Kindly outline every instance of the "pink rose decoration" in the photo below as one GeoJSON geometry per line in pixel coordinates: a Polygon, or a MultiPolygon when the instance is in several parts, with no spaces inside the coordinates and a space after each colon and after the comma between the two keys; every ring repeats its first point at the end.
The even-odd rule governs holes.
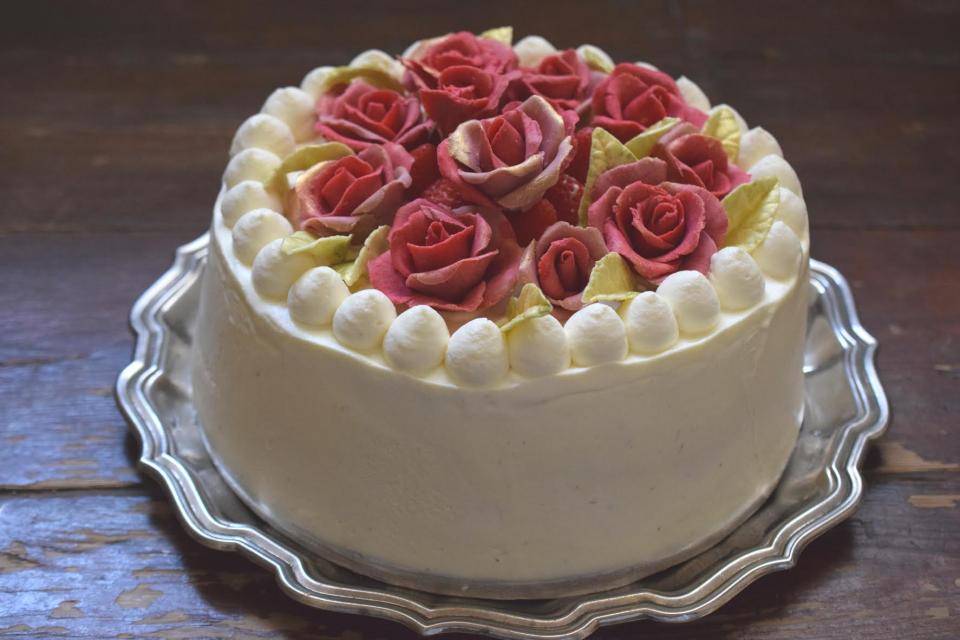
{"type": "Polygon", "coordinates": [[[519,80],[514,82],[516,97],[524,99],[532,95],[543,96],[557,111],[571,110],[582,111],[589,107],[590,98],[593,90],[605,75],[589,68],[575,50],[569,49],[544,58],[535,69],[523,69],[519,80]]]}
{"type": "Polygon", "coordinates": [[[726,214],[717,198],[704,187],[667,182],[667,163],[653,157],[644,159],[610,169],[599,176],[592,192],[594,200],[588,211],[588,225],[602,232],[607,247],[627,260],[642,278],[657,284],[670,274],[680,270],[696,270],[707,274],[711,257],[722,243],[726,234],[728,222],[726,214]]]}
{"type": "Polygon", "coordinates": [[[653,148],[652,155],[667,162],[667,180],[687,184],[703,187],[721,199],[736,187],[749,181],[749,175],[741,169],[729,162],[720,140],[698,133],[694,127],[688,125],[676,133],[672,131],[668,134],[669,140],[663,140],[653,148]]]}
{"type": "Polygon", "coordinates": [[[362,80],[353,80],[342,94],[326,94],[319,99],[316,108],[318,116],[316,130],[328,140],[341,142],[358,152],[372,145],[381,145],[391,141],[410,150],[426,141],[432,130],[431,124],[423,120],[418,99],[386,89],[379,89],[362,80]]]}
{"type": "Polygon", "coordinates": [[[569,311],[576,311],[583,306],[582,293],[588,282],[594,264],[608,252],[601,233],[595,228],[574,226],[566,222],[557,222],[546,229],[538,240],[530,243],[524,252],[519,268],[519,280],[520,284],[535,283],[553,304],[569,311]]]}
{"type": "Polygon", "coordinates": [[[492,115],[499,109],[505,92],[509,84],[509,77],[490,73],[477,68],[466,66],[447,67],[437,78],[436,88],[425,88],[420,90],[420,96],[425,112],[437,125],[442,134],[448,134],[465,121],[492,115]]]}
{"type": "Polygon", "coordinates": [[[514,288],[521,252],[509,223],[500,211],[469,208],[454,211],[442,205],[419,198],[399,209],[389,235],[389,250],[369,263],[369,276],[372,285],[387,295],[394,303],[411,306],[422,304],[449,311],[475,311],[493,306],[503,300],[514,288]]]}
{"type": "Polygon", "coordinates": [[[405,83],[412,88],[437,88],[441,73],[450,67],[471,67],[495,75],[507,73],[517,68],[519,62],[511,46],[489,38],[482,38],[468,32],[458,32],[435,40],[422,43],[410,56],[400,60],[406,68],[405,83]]]}
{"type": "Polygon", "coordinates": [[[557,113],[541,96],[531,96],[526,101],[496,117],[481,121],[473,120],[461,124],[438,148],[438,162],[441,174],[453,183],[467,201],[486,207],[498,207],[514,212],[528,209],[541,199],[546,191],[556,183],[569,160],[573,149],[572,134],[577,115],[572,112],[557,113]]]}
{"type": "Polygon", "coordinates": [[[297,218],[300,228],[321,235],[352,233],[364,236],[379,225],[389,223],[403,199],[405,189],[411,185],[410,168],[414,160],[400,145],[387,143],[381,146],[370,146],[356,155],[346,156],[337,160],[320,163],[305,171],[298,179],[295,188],[297,218]]]}
{"type": "Polygon", "coordinates": [[[686,104],[672,78],[664,73],[629,63],[622,63],[615,66],[611,74],[598,85],[592,97],[593,117],[592,125],[604,128],[624,143],[642,132],[648,127],[668,116],[680,118],[700,127],[707,119],[707,114],[686,104]]]}

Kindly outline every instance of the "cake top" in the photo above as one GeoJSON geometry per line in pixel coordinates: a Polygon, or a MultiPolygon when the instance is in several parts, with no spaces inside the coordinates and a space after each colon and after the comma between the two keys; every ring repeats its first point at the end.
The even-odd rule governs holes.
{"type": "Polygon", "coordinates": [[[324,326],[343,305],[355,310],[341,313],[345,345],[362,350],[379,345],[398,310],[409,309],[407,333],[439,334],[464,323],[471,349],[511,333],[584,335],[590,339],[627,321],[660,323],[664,338],[636,338],[667,344],[674,333],[704,333],[717,324],[721,307],[737,310],[760,304],[765,277],[795,277],[806,246],[807,223],[798,180],[771,135],[760,128],[750,129],[730,106],[713,107],[692,80],[674,79],[647,63],[615,63],[593,45],[559,51],[541,37],[529,36],[512,46],[512,29],[500,28],[477,35],[463,31],[417,42],[396,59],[380,51],[367,51],[345,67],[320,67],[306,76],[300,88],[279,88],[239,129],[232,145],[221,210],[239,259],[253,265],[253,284],[264,298],[286,299],[294,320],[305,326],[324,326]]]}

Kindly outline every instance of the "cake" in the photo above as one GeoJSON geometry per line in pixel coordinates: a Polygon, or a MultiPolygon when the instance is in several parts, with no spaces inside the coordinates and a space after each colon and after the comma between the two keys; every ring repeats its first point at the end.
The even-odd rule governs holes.
{"type": "Polygon", "coordinates": [[[461,32],[416,42],[399,57],[367,50],[345,67],[317,67],[296,87],[278,88],[236,132],[213,213],[192,361],[192,395],[208,452],[233,489],[263,519],[324,558],[376,579],[433,592],[499,598],[550,597],[616,587],[675,564],[711,546],[747,517],[772,493],[793,449],[804,414],[803,357],[807,310],[809,233],[800,184],[775,138],[724,104],[713,106],[694,81],[672,77],[645,62],[615,62],[595,45],[559,50],[539,36],[513,41],[509,27],[476,34],[461,32]]]}

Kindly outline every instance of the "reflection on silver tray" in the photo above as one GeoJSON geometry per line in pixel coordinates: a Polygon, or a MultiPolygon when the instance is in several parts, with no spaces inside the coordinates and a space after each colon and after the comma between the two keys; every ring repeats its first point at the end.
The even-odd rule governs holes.
{"type": "Polygon", "coordinates": [[[424,634],[463,630],[506,638],[543,639],[582,639],[601,625],[648,617],[665,621],[687,621],[715,611],[761,575],[792,567],[802,547],[852,513],[863,494],[863,483],[857,468],[869,439],[879,436],[887,425],[888,405],[872,362],[877,343],[859,324],[849,287],[836,269],[811,260],[809,319],[805,361],[806,393],[805,418],[797,446],[777,490],[748,520],[715,546],[683,563],[620,589],[595,594],[539,601],[499,601],[443,596],[388,585],[359,575],[313,555],[259,519],[233,493],[213,465],[203,445],[191,402],[189,364],[200,282],[208,245],[206,234],[178,250],[174,266],[139,298],[130,316],[137,338],[134,359],[117,378],[117,399],[142,442],[140,465],[164,484],[190,533],[205,545],[224,550],[236,550],[276,572],[282,588],[295,599],[322,609],[371,615],[398,621],[424,634]]]}

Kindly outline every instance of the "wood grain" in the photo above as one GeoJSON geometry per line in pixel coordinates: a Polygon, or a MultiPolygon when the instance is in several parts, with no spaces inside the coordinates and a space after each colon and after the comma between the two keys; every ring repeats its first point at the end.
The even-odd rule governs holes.
{"type": "Polygon", "coordinates": [[[112,401],[112,384],[132,349],[126,319],[131,303],[169,264],[175,249],[205,228],[233,129],[278,85],[295,84],[314,65],[343,63],[367,47],[399,52],[413,39],[458,28],[478,30],[501,24],[547,35],[561,47],[594,41],[619,59],[651,61],[668,72],[693,77],[716,102],[729,101],[751,122],[775,132],[802,179],[812,219],[814,256],[839,268],[851,282],[865,326],[882,342],[878,366],[895,414],[890,432],[866,458],[867,496],[857,515],[806,549],[796,569],[762,579],[717,613],[690,625],[637,623],[600,630],[597,638],[955,638],[960,636],[960,440],[957,436],[960,393],[960,129],[956,123],[960,105],[960,4],[942,1],[865,3],[577,2],[526,3],[366,2],[362,11],[347,2],[53,2],[37,0],[8,8],[0,22],[0,408],[0,637],[348,638],[352,640],[416,637],[395,623],[315,611],[284,597],[269,573],[232,554],[214,552],[188,539],[157,486],[134,469],[135,443],[112,401]]]}

